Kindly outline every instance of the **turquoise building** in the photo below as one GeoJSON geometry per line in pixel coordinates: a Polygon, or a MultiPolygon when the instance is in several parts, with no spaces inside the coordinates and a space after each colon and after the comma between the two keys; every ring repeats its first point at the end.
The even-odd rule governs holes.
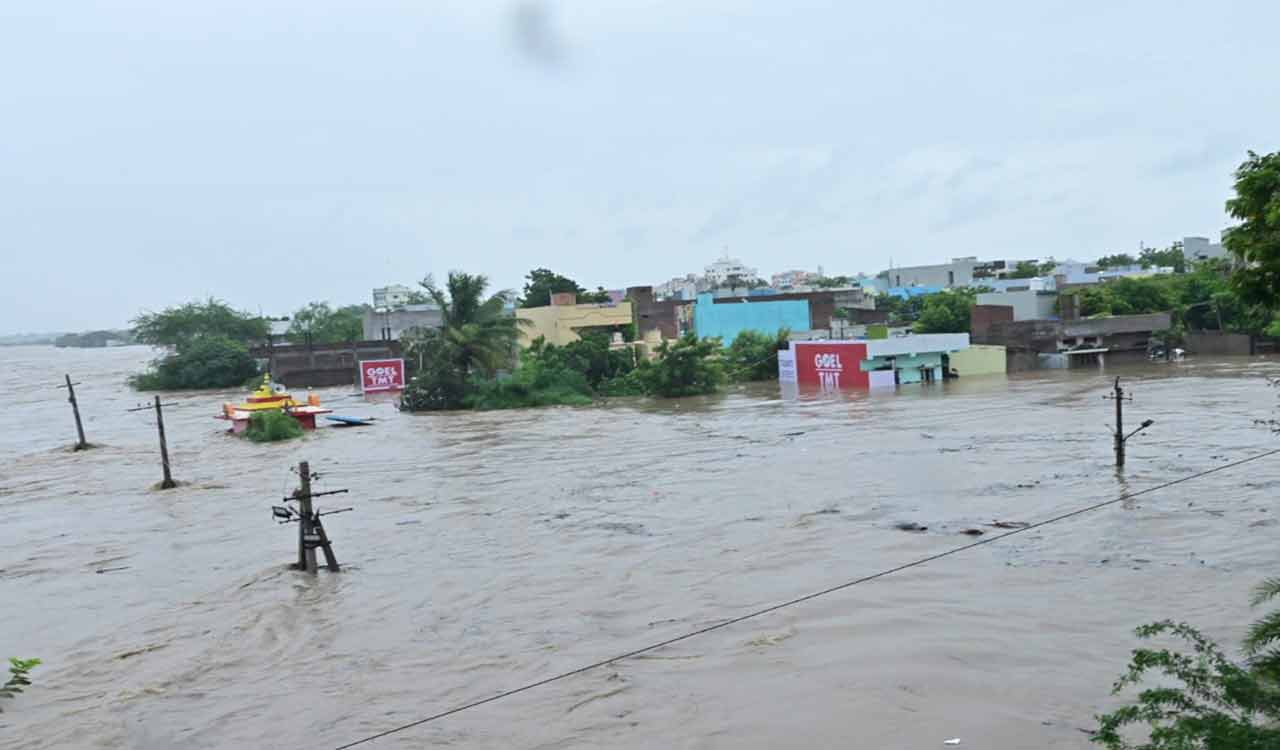
{"type": "Polygon", "coordinates": [[[773,334],[783,327],[793,331],[807,331],[811,329],[809,300],[745,301],[728,301],[716,303],[711,293],[702,293],[697,296],[693,312],[694,331],[699,338],[720,337],[725,346],[729,346],[741,331],[754,330],[769,334],[773,334]]]}

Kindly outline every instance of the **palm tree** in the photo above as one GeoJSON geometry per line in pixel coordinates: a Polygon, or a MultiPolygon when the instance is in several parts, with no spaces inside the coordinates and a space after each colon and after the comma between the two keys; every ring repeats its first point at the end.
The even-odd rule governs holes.
{"type": "MultiPolygon", "coordinates": [[[[1244,649],[1252,667],[1275,680],[1280,681],[1280,609],[1265,615],[1251,624],[1244,642],[1244,649]]],[[[1255,588],[1252,600],[1253,606],[1258,606],[1280,597],[1280,577],[1273,577],[1265,580],[1255,588]]]]}
{"type": "Polygon", "coordinates": [[[421,283],[428,298],[441,309],[441,324],[439,328],[415,331],[405,336],[406,353],[418,361],[418,374],[405,394],[405,405],[412,409],[451,409],[460,407],[471,376],[492,377],[496,372],[513,364],[521,326],[532,322],[507,313],[506,304],[515,296],[507,289],[485,297],[489,281],[484,275],[450,272],[445,287],[441,289],[429,274],[421,283]]]}

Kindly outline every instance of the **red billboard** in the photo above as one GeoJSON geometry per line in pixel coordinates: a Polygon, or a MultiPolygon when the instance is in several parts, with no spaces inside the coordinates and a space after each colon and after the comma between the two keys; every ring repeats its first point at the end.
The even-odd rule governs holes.
{"type": "Polygon", "coordinates": [[[797,382],[802,386],[816,386],[825,391],[869,387],[869,376],[859,365],[867,358],[867,348],[865,343],[819,341],[794,341],[790,343],[795,353],[795,363],[797,382]]]}
{"type": "Polygon", "coordinates": [[[360,367],[362,391],[366,393],[398,390],[402,390],[405,385],[405,368],[403,359],[376,360],[360,361],[360,367]]]}

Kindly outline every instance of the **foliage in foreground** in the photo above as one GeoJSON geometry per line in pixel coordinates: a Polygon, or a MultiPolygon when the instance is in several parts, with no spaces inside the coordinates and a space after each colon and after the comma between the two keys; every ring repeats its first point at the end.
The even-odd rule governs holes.
{"type": "Polygon", "coordinates": [[[304,431],[296,419],[280,410],[272,410],[256,411],[251,414],[248,427],[240,434],[254,442],[276,442],[301,437],[304,431]]]}
{"type": "Polygon", "coordinates": [[[130,377],[129,382],[136,390],[178,390],[238,387],[259,374],[257,363],[242,343],[223,337],[201,337],[181,347],[175,352],[153,362],[149,371],[130,377]]]}
{"type": "Polygon", "coordinates": [[[1242,222],[1224,232],[1223,243],[1241,263],[1233,279],[1233,286],[1243,299],[1249,302],[1274,307],[1280,300],[1280,151],[1262,156],[1250,151],[1247,159],[1235,172],[1235,197],[1227,201],[1226,207],[1229,214],[1242,222]]]}
{"type": "MultiPolygon", "coordinates": [[[[1252,624],[1244,641],[1245,663],[1229,660],[1220,647],[1188,624],[1163,621],[1138,628],[1137,634],[1144,639],[1168,635],[1182,640],[1190,650],[1135,649],[1128,671],[1116,682],[1113,692],[1117,694],[1144,681],[1152,671],[1160,676],[1157,686],[1141,689],[1136,702],[1099,717],[1099,726],[1091,739],[1109,750],[1259,750],[1280,748],[1280,609],[1267,614],[1252,624]],[[1146,739],[1135,745],[1128,737],[1145,729],[1146,739]]],[[[1252,603],[1257,606],[1280,596],[1280,578],[1271,578],[1258,587],[1252,603]]]]}
{"type": "MultiPolygon", "coordinates": [[[[26,687],[32,684],[29,678],[29,672],[42,662],[38,659],[22,659],[11,657],[9,661],[9,677],[5,683],[0,689],[0,698],[13,698],[24,691],[26,687]]],[[[0,706],[1,713],[4,707],[0,706]]]]}

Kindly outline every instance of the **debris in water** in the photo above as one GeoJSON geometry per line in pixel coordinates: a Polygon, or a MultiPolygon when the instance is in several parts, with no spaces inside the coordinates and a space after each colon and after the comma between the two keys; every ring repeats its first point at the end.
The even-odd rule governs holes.
{"type": "Polygon", "coordinates": [[[99,574],[129,569],[132,566],[119,566],[117,567],[110,567],[97,569],[94,573],[99,574]]]}
{"type": "Polygon", "coordinates": [[[961,744],[961,740],[958,738],[953,738],[944,741],[944,745],[952,746],[956,746],[961,744]]]}
{"type": "Polygon", "coordinates": [[[397,526],[403,526],[408,525],[419,524],[422,522],[419,520],[406,520],[397,522],[396,523],[397,526]]]}
{"type": "Polygon", "coordinates": [[[960,533],[965,535],[974,536],[982,536],[985,532],[980,529],[974,528],[970,528],[962,531],[960,533]]]}
{"type": "Polygon", "coordinates": [[[783,433],[783,437],[791,437],[800,436],[806,434],[804,431],[798,431],[796,432],[783,433]]]}
{"type": "Polygon", "coordinates": [[[895,524],[895,528],[902,531],[917,532],[927,531],[928,527],[914,522],[900,522],[895,524]]]}
{"type": "Polygon", "coordinates": [[[1012,522],[995,520],[987,526],[1003,529],[1015,529],[1026,528],[1031,524],[1024,522],[1012,522]]]}

